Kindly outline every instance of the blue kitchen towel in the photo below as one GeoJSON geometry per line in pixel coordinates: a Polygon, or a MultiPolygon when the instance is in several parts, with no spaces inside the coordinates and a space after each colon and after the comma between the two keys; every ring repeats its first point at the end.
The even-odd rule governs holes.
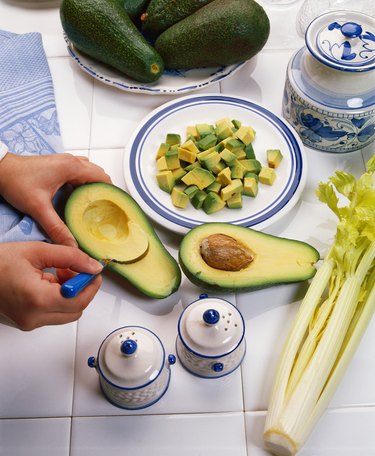
{"type": "MultiPolygon", "coordinates": [[[[53,84],[47,59],[44,51],[41,34],[37,33],[16,34],[0,30],[0,141],[6,144],[10,152],[20,155],[42,155],[62,152],[63,150],[55,101],[53,84]]],[[[0,195],[0,242],[35,240],[48,240],[45,234],[31,218],[17,211],[3,200],[0,195]]],[[[14,176],[15,179],[22,179],[22,176],[14,176]]]]}

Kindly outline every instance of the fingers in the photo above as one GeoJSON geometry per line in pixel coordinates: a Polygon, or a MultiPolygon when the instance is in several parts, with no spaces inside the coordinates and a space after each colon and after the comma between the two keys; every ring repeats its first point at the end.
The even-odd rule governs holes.
{"type": "Polygon", "coordinates": [[[67,269],[77,272],[84,272],[92,274],[97,274],[101,272],[103,268],[102,264],[76,248],[60,245],[56,245],[38,242],[32,243],[33,249],[32,253],[28,251],[24,252],[28,255],[29,260],[37,269],[42,270],[46,268],[67,269]]]}
{"type": "Polygon", "coordinates": [[[39,204],[36,214],[33,214],[34,218],[38,220],[39,223],[51,240],[58,244],[74,247],[78,247],[77,243],[73,236],[68,228],[58,215],[50,202],[48,202],[45,205],[39,204]]]}
{"type": "Polygon", "coordinates": [[[76,157],[69,154],[62,154],[69,156],[69,164],[67,163],[65,167],[67,174],[66,183],[69,183],[75,186],[81,185],[86,183],[97,182],[103,182],[111,184],[112,182],[110,176],[105,172],[103,168],[91,162],[85,157],[76,157]]]}
{"type": "Polygon", "coordinates": [[[102,282],[102,276],[97,276],[94,281],[89,284],[77,297],[68,299],[63,297],[60,292],[60,285],[46,280],[40,291],[45,296],[37,302],[34,300],[33,306],[28,313],[21,316],[16,321],[17,327],[24,331],[30,331],[42,326],[51,325],[57,325],[69,323],[79,319],[86,308],[90,303],[99,289],[102,282]]]}

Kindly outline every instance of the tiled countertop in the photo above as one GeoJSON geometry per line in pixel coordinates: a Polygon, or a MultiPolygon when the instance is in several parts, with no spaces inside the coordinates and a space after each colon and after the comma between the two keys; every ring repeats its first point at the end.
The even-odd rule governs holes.
{"type": "MultiPolygon", "coordinates": [[[[197,378],[186,372],[178,362],[172,368],[172,380],[166,395],[153,406],[133,412],[113,407],[100,392],[97,373],[87,367],[87,357],[96,354],[101,341],[113,330],[124,325],[143,325],[159,335],[168,353],[174,353],[178,317],[185,305],[197,298],[201,291],[184,279],[180,291],[165,300],[155,301],[138,295],[118,277],[106,272],[101,289],[78,323],[55,327],[48,327],[25,333],[6,326],[0,328],[0,365],[0,456],[116,456],[120,455],[207,456],[264,456],[268,454],[262,447],[262,434],[271,385],[282,345],[307,284],[290,285],[226,297],[238,306],[245,319],[247,350],[242,366],[229,376],[214,380],[197,378]]],[[[41,31],[54,83],[62,136],[66,150],[76,154],[84,154],[107,171],[116,185],[126,188],[122,170],[123,150],[132,133],[144,116],[173,97],[132,94],[102,84],[81,71],[68,55],[62,35],[57,3],[2,0],[0,4],[0,29],[21,33],[41,31]]],[[[375,456],[375,321],[372,321],[329,407],[301,452],[301,456],[375,456]]],[[[295,31],[295,17],[301,1],[289,7],[267,7],[271,22],[272,32],[268,43],[259,55],[233,76],[202,91],[237,95],[250,98],[280,115],[285,69],[292,52],[304,44],[295,31]]],[[[307,241],[316,247],[323,257],[336,229],[334,216],[315,198],[314,191],[318,183],[340,169],[359,175],[364,171],[364,164],[374,151],[369,149],[338,156],[307,150],[308,172],[307,184],[300,200],[290,213],[265,231],[281,236],[307,241]]],[[[176,258],[179,237],[159,230],[160,237],[176,258]]]]}

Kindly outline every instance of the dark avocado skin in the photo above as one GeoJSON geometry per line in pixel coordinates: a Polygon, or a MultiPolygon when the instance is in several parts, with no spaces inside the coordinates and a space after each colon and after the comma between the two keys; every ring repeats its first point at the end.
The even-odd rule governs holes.
{"type": "Polygon", "coordinates": [[[157,81],[161,76],[164,70],[164,62],[158,53],[145,39],[129,17],[124,8],[118,0],[63,0],[60,9],[60,15],[62,26],[68,38],[78,50],[116,69],[139,82],[151,83],[157,81]]]}
{"type": "Polygon", "coordinates": [[[155,47],[164,60],[166,68],[173,69],[189,69],[199,67],[212,67],[229,65],[241,62],[249,59],[258,53],[264,46],[268,38],[270,30],[270,23],[267,15],[262,7],[253,0],[214,0],[179,22],[173,25],[161,34],[155,42],[155,47]]]}
{"type": "Polygon", "coordinates": [[[142,20],[142,30],[149,38],[154,39],[169,27],[190,15],[205,5],[212,2],[214,0],[151,0],[146,10],[146,14],[142,20]]]}
{"type": "Polygon", "coordinates": [[[149,2],[149,0],[119,0],[123,2],[123,5],[125,10],[131,19],[133,20],[139,17],[144,12],[145,12],[148,6],[149,2]]]}

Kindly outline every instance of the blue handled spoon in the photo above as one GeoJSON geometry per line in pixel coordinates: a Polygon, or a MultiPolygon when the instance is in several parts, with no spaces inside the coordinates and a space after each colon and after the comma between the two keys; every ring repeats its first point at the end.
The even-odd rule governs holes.
{"type": "MultiPolygon", "coordinates": [[[[66,298],[72,298],[78,295],[85,287],[91,283],[98,274],[80,273],[67,280],[61,287],[61,291],[62,295],[66,298]]],[[[104,259],[99,262],[105,267],[110,263],[116,260],[108,259],[104,259]]]]}

